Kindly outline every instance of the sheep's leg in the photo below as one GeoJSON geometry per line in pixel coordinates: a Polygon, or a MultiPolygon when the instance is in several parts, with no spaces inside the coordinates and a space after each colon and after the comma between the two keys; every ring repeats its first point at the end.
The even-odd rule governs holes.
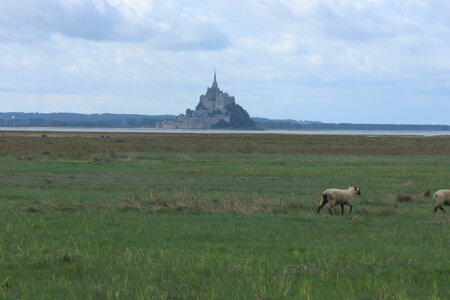
{"type": "Polygon", "coordinates": [[[445,213],[445,211],[443,207],[441,206],[435,206],[434,211],[435,214],[439,208],[441,210],[445,213]]]}
{"type": "Polygon", "coordinates": [[[331,204],[331,202],[328,208],[330,215],[334,215],[333,214],[332,212],[334,208],[334,204],[331,204]]]}
{"type": "Polygon", "coordinates": [[[345,214],[344,213],[344,204],[341,204],[341,215],[345,214]]]}
{"type": "Polygon", "coordinates": [[[349,213],[353,213],[352,212],[353,205],[350,205],[350,208],[349,213]]]}
{"type": "Polygon", "coordinates": [[[322,201],[318,207],[317,212],[318,215],[319,213],[322,208],[326,203],[327,202],[322,203],[322,201]]]}

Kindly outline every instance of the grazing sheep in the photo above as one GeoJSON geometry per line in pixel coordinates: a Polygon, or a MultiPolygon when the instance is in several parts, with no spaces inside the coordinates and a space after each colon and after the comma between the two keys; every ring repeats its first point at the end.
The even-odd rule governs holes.
{"type": "Polygon", "coordinates": [[[319,213],[322,207],[327,203],[330,203],[328,208],[330,215],[332,215],[332,211],[335,205],[341,205],[341,212],[343,216],[344,210],[344,205],[349,205],[350,207],[349,211],[351,214],[353,205],[352,206],[354,196],[362,194],[358,186],[353,186],[346,190],[334,189],[327,189],[323,192],[321,201],[316,212],[319,213]]]}
{"type": "Polygon", "coordinates": [[[433,197],[436,199],[436,204],[434,210],[435,214],[439,208],[441,210],[445,213],[445,211],[443,207],[441,207],[445,204],[446,205],[450,205],[450,190],[437,190],[433,197]]]}

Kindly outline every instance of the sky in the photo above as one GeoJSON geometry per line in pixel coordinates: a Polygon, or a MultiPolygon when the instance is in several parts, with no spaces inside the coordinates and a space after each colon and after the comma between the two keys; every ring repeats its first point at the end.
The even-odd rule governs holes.
{"type": "Polygon", "coordinates": [[[215,69],[219,87],[235,97],[237,102],[253,117],[304,120],[341,123],[450,124],[450,0],[440,0],[178,0],[0,0],[0,112],[50,112],[158,114],[180,114],[197,105],[199,98],[212,83],[215,69]]]}

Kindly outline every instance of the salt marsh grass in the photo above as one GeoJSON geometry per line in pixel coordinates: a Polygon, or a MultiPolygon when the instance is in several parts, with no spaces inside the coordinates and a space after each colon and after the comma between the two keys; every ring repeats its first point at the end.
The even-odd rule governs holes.
{"type": "Polygon", "coordinates": [[[448,253],[450,231],[448,214],[433,215],[434,199],[420,196],[425,189],[433,191],[447,186],[450,172],[450,139],[446,137],[417,138],[383,137],[382,143],[372,143],[368,137],[333,136],[334,144],[327,145],[321,136],[298,137],[269,135],[247,135],[244,140],[238,135],[185,135],[181,134],[114,136],[63,136],[29,137],[24,133],[20,136],[0,136],[0,298],[13,299],[55,298],[60,299],[176,299],[180,298],[223,299],[266,299],[281,298],[306,299],[447,299],[449,294],[450,257],[448,253]],[[360,185],[362,196],[355,199],[353,215],[333,216],[315,213],[324,187],[346,188],[350,185],[360,185]]]}

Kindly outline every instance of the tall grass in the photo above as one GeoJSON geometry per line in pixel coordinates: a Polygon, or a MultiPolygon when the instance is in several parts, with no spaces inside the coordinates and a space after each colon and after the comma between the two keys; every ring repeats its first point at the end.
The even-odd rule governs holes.
{"type": "Polygon", "coordinates": [[[0,155],[8,155],[19,156],[25,160],[48,159],[91,159],[97,161],[116,159],[120,158],[120,153],[165,152],[178,152],[185,153],[190,152],[213,153],[261,153],[332,154],[363,154],[414,155],[450,155],[449,144],[449,136],[403,136],[323,135],[235,134],[200,134],[178,133],[68,133],[52,132],[40,133],[0,131],[0,155]]]}

